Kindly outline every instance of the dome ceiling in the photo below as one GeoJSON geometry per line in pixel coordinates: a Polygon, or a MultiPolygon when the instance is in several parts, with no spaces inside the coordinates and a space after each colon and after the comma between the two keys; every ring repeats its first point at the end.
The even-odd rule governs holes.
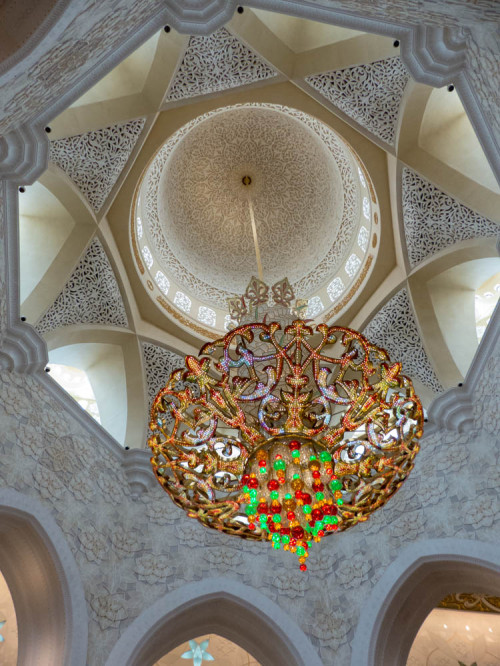
{"type": "MultiPolygon", "coordinates": [[[[266,104],[248,104],[222,108],[198,117],[174,133],[157,152],[138,187],[136,239],[151,275],[158,285],[158,271],[199,302],[225,311],[228,298],[244,292],[249,280],[258,270],[250,213],[249,196],[253,209],[264,280],[270,284],[288,276],[298,298],[310,298],[335,277],[357,245],[360,226],[370,227],[371,216],[366,181],[360,173],[358,159],[350,148],[332,129],[308,114],[288,107],[266,104]],[[252,183],[246,187],[242,181],[246,175],[252,183]]],[[[361,267],[362,256],[355,266],[361,267]]]]}
{"type": "Polygon", "coordinates": [[[178,260],[196,277],[221,290],[243,293],[251,276],[258,273],[250,218],[248,196],[252,199],[264,278],[270,284],[287,275],[292,283],[300,280],[323,259],[337,238],[343,205],[342,179],[332,152],[316,134],[300,120],[273,108],[243,107],[224,111],[208,118],[189,131],[178,144],[163,168],[158,191],[158,213],[164,237],[178,260]],[[251,185],[245,186],[242,182],[243,176],[251,176],[251,185]]]}
{"type": "MultiPolygon", "coordinates": [[[[246,9],[206,38],[162,30],[57,118],[50,120],[50,167],[39,182],[65,206],[72,231],[60,249],[53,237],[53,216],[43,215],[49,233],[43,236],[55,259],[21,306],[22,317],[42,331],[50,349],[70,343],[77,332],[83,342],[110,342],[123,346],[128,388],[136,392],[128,404],[149,406],[154,378],[165,379],[169,350],[192,354],[202,341],[218,338],[231,325],[226,298],[244,290],[251,275],[259,275],[243,177],[252,177],[251,191],[264,279],[270,284],[288,275],[297,297],[307,301],[306,317],[322,323],[342,323],[362,331],[370,321],[373,334],[396,357],[403,358],[406,372],[421,384],[418,391],[429,400],[438,391],[462,380],[446,342],[437,308],[434,320],[427,316],[440,272],[471,249],[478,260],[493,253],[498,205],[490,191],[449,165],[438,150],[424,151],[419,143],[423,118],[430,114],[433,90],[408,78],[392,38],[368,34],[349,35],[335,27],[295,20],[297,31],[277,31],[269,16],[246,9]],[[446,223],[432,211],[447,210],[446,223]],[[146,371],[141,386],[140,363],[146,371]]],[[[33,196],[34,210],[40,212],[35,186],[22,186],[21,211],[33,196]]],[[[455,96],[444,90],[435,121],[448,117],[442,110],[449,101],[458,114],[455,96]]],[[[32,245],[35,240],[23,216],[20,230],[32,245]]],[[[140,446],[135,430],[129,428],[126,445],[140,446]]],[[[453,134],[454,144],[464,146],[458,134],[453,134]]],[[[136,413],[130,412],[130,425],[138,422],[136,413]]],[[[21,265],[21,282],[29,275],[21,265]]],[[[471,331],[475,322],[471,298],[471,331]]]]}

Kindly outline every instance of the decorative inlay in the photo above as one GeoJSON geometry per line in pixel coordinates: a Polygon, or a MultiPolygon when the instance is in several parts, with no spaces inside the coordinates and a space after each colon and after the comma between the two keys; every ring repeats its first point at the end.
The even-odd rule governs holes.
{"type": "Polygon", "coordinates": [[[369,218],[370,220],[370,208],[369,201],[367,197],[364,197],[362,203],[363,216],[368,220],[369,218]]]}
{"type": "MultiPolygon", "coordinates": [[[[235,108],[277,111],[287,115],[303,124],[306,131],[311,130],[321,139],[333,156],[342,181],[340,192],[342,196],[341,220],[337,227],[335,241],[328,247],[323,259],[320,254],[305,276],[291,283],[296,295],[301,298],[315,291],[343,262],[359,222],[359,180],[357,172],[357,163],[348,148],[330,128],[312,117],[299,111],[276,105],[254,104],[215,110],[195,119],[175,133],[160,150],[146,174],[142,187],[141,215],[146,234],[150,240],[153,253],[165,273],[169,274],[190,293],[203,301],[225,309],[228,298],[234,297],[234,292],[227,290],[228,279],[216,286],[202,276],[202,263],[196,265],[196,276],[180,259],[170,246],[170,241],[164,230],[158,203],[158,190],[164,168],[169,158],[185,136],[194,128],[214,116],[235,108]]],[[[269,238],[265,231],[270,208],[266,206],[265,215],[256,210],[256,219],[260,237],[265,237],[268,247],[273,247],[276,239],[271,229],[269,238]]],[[[210,267],[221,264],[220,249],[213,239],[202,247],[205,254],[211,248],[218,254],[207,263],[210,267]]],[[[270,199],[277,215],[283,199],[281,191],[270,199]]],[[[275,167],[285,157],[279,152],[272,157],[275,167]]],[[[205,220],[210,211],[206,209],[206,214],[197,217],[193,224],[201,224],[201,219],[205,220]]],[[[222,241],[225,245],[234,240],[226,233],[222,241]]],[[[223,154],[221,163],[227,163],[229,155],[223,154]]],[[[287,170],[287,165],[283,164],[282,172],[287,170]]],[[[217,186],[217,181],[212,181],[212,187],[217,186]]],[[[252,264],[249,274],[256,269],[252,264]]],[[[218,189],[213,196],[220,197],[218,189]]],[[[241,188],[241,174],[239,174],[239,185],[241,188]]],[[[194,227],[192,235],[197,235],[194,227]]],[[[253,256],[249,251],[245,256],[253,256]]],[[[303,220],[301,215],[301,229],[303,220]]]]}
{"type": "Polygon", "coordinates": [[[167,312],[183,325],[190,328],[205,339],[214,340],[221,336],[213,332],[196,324],[185,317],[182,314],[178,309],[174,307],[162,296],[158,296],[156,300],[167,312]]]}
{"type": "Polygon", "coordinates": [[[364,280],[368,272],[373,261],[373,255],[369,254],[367,258],[362,270],[349,290],[342,300],[340,301],[323,316],[322,321],[326,324],[331,317],[337,314],[346,306],[356,293],[364,280]]]}
{"type": "Polygon", "coordinates": [[[155,277],[155,281],[159,288],[165,296],[166,295],[167,295],[170,287],[170,283],[167,277],[161,271],[157,271],[155,277]]]}
{"type": "Polygon", "coordinates": [[[392,297],[375,315],[364,329],[363,333],[370,341],[387,350],[391,357],[400,359],[403,365],[403,372],[412,377],[418,377],[423,384],[438,393],[444,390],[423,347],[414,314],[406,288],[403,288],[392,297]]]}
{"type": "Polygon", "coordinates": [[[140,118],[126,123],[88,132],[83,134],[53,141],[50,150],[50,160],[60,167],[78,187],[96,213],[100,210],[122,171],[136,143],[145,123],[145,118],[140,118]]]}
{"type": "Polygon", "coordinates": [[[319,92],[348,116],[370,131],[377,137],[390,144],[394,143],[399,110],[402,97],[410,76],[399,56],[394,56],[383,60],[339,70],[314,75],[306,78],[307,83],[319,92]]]}
{"type": "Polygon", "coordinates": [[[153,262],[153,257],[149,248],[150,247],[144,246],[142,249],[142,254],[148,270],[152,268],[153,262]]]}
{"type": "Polygon", "coordinates": [[[347,261],[345,265],[345,272],[350,276],[348,277],[353,278],[359,268],[361,264],[361,259],[355,254],[351,254],[347,261]]]}
{"type": "Polygon", "coordinates": [[[336,277],[327,287],[327,292],[332,302],[335,302],[344,290],[345,289],[345,285],[340,277],[336,277]]]}
{"type": "Polygon", "coordinates": [[[174,304],[179,308],[185,312],[189,314],[191,307],[192,303],[190,298],[187,295],[180,291],[177,291],[174,298],[174,304]]]}
{"type": "Polygon", "coordinates": [[[368,246],[369,234],[368,229],[364,226],[362,226],[359,231],[358,233],[358,237],[357,241],[358,245],[362,250],[364,252],[366,252],[368,246]]]}
{"type": "Polygon", "coordinates": [[[142,222],[140,217],[137,217],[136,223],[137,235],[138,239],[141,240],[143,235],[143,229],[142,222]]]}
{"type": "Polygon", "coordinates": [[[308,300],[308,306],[307,311],[306,318],[313,319],[324,310],[324,306],[322,300],[318,295],[308,300]]]}
{"type": "Polygon", "coordinates": [[[106,324],[123,327],[128,327],[128,320],[118,284],[109,260],[103,247],[98,238],[94,238],[61,292],[53,304],[36,324],[36,328],[41,335],[60,327],[75,324],[106,324]]]}
{"type": "Polygon", "coordinates": [[[184,361],[183,357],[163,347],[147,342],[141,342],[147,383],[148,397],[150,407],[157,393],[167,382],[172,371],[184,365],[184,361]]]}
{"type": "Polygon", "coordinates": [[[496,237],[500,232],[500,224],[482,216],[454,199],[405,166],[402,172],[402,204],[405,235],[409,261],[412,268],[425,259],[441,250],[458,242],[480,237],[496,237]]]}
{"type": "Polygon", "coordinates": [[[167,101],[174,101],[210,93],[218,92],[274,77],[278,74],[256,53],[241,42],[224,28],[220,28],[210,35],[206,36],[191,36],[184,56],[167,95],[167,101]]]}
{"type": "Polygon", "coordinates": [[[358,166],[358,173],[360,180],[362,186],[366,188],[366,183],[362,169],[358,166]]]}
{"type": "Polygon", "coordinates": [[[485,612],[500,613],[500,597],[491,596],[479,593],[452,593],[441,600],[437,607],[467,611],[478,611],[485,612]]]}
{"type": "Polygon", "coordinates": [[[212,309],[208,307],[204,306],[200,306],[199,308],[197,317],[199,321],[209,326],[214,327],[216,323],[216,312],[212,309]]]}

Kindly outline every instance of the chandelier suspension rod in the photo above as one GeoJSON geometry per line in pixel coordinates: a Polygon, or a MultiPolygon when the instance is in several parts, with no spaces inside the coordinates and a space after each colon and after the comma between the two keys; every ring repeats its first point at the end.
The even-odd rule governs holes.
{"type": "Polygon", "coordinates": [[[263,272],[259,247],[253,207],[252,199],[250,193],[248,193],[248,197],[249,209],[252,231],[253,235],[256,258],[259,280],[263,282],[263,272]]]}

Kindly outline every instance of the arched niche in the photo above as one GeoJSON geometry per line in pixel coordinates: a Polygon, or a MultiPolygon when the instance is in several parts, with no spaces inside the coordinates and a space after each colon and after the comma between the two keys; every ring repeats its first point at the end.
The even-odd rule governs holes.
{"type": "Polygon", "coordinates": [[[408,280],[411,289],[413,301],[427,349],[432,358],[439,376],[445,386],[452,386],[462,381],[467,373],[478,346],[475,311],[475,291],[487,278],[500,271],[500,264],[495,245],[491,238],[477,238],[458,243],[432,256],[418,265],[408,280]]]}
{"type": "Polygon", "coordinates": [[[51,163],[48,168],[34,184],[24,188],[24,192],[19,194],[19,250],[20,272],[20,304],[23,315],[31,322],[35,322],[55,300],[66,282],[95,230],[96,223],[93,215],[84,201],[82,196],[63,171],[51,163]]]}
{"type": "Polygon", "coordinates": [[[500,554],[496,545],[478,541],[451,538],[420,541],[404,549],[388,568],[373,590],[361,613],[354,637],[351,666],[399,666],[405,664],[416,634],[427,616],[446,595],[459,591],[471,590],[496,596],[500,595],[500,554]]]}
{"type": "Polygon", "coordinates": [[[450,91],[446,87],[432,90],[429,96],[423,116],[418,139],[418,143],[421,148],[462,174],[496,193],[500,192],[495,176],[489,164],[479,141],[456,91],[450,91]]]}
{"type": "Polygon", "coordinates": [[[476,326],[475,299],[477,289],[490,278],[500,271],[500,260],[495,257],[467,261],[446,270],[429,280],[428,287],[432,303],[440,328],[453,358],[463,377],[466,375],[478,345],[476,326]],[[459,330],[461,335],[456,335],[459,330]]]}
{"type": "Polygon", "coordinates": [[[249,652],[264,666],[322,666],[321,660],[305,635],[285,611],[255,589],[235,581],[221,578],[213,578],[186,585],[167,594],[142,613],[124,632],[113,649],[105,666],[150,666],[176,646],[198,635],[216,633],[236,643],[249,652]]]}
{"type": "Polygon", "coordinates": [[[55,363],[75,367],[85,372],[93,389],[99,411],[101,425],[123,446],[127,445],[131,448],[143,447],[146,439],[147,407],[140,349],[137,337],[130,332],[103,327],[83,326],[67,326],[50,332],[47,336],[47,344],[49,352],[49,363],[55,363]]]}
{"type": "Polygon", "coordinates": [[[86,662],[88,623],[86,604],[79,571],[63,535],[48,511],[34,500],[11,489],[2,489],[0,493],[0,566],[13,599],[18,625],[18,665],[27,666],[46,664],[53,666],[83,666],[86,662]]]}

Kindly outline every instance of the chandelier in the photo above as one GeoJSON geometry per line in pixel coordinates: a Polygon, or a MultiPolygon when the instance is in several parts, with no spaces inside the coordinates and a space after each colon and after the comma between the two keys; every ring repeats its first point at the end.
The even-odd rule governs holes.
{"type": "Polygon", "coordinates": [[[396,492],[413,467],[423,423],[422,407],[409,378],[401,374],[401,363],[391,361],[386,351],[368,341],[361,333],[341,326],[312,325],[305,311],[306,302],[294,301],[293,289],[285,278],[270,289],[263,281],[253,277],[244,296],[231,299],[228,306],[235,325],[224,337],[203,346],[198,357],[186,356],[185,367],[175,370],[152,404],[149,443],[152,453],[151,463],[158,481],[176,504],[205,526],[246,539],[267,540],[275,547],[297,554],[301,570],[307,570],[306,561],[311,544],[366,520],[396,492]]]}

